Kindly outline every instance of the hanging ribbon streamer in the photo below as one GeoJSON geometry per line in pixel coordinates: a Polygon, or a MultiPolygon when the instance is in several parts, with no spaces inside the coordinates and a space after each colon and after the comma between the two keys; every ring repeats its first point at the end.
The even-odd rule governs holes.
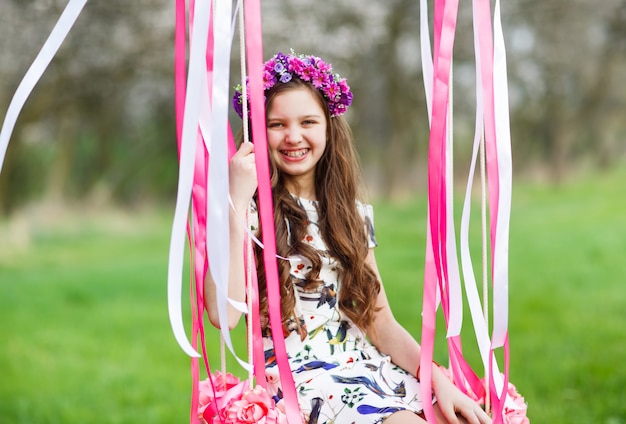
{"type": "Polygon", "coordinates": [[[494,318],[493,341],[494,348],[505,346],[508,329],[508,256],[512,187],[512,162],[507,73],[506,54],[500,12],[500,1],[496,0],[494,14],[494,103],[495,129],[499,170],[498,174],[500,191],[498,210],[499,214],[496,229],[495,244],[497,248],[494,253],[494,318]]]}
{"type": "Polygon", "coordinates": [[[26,101],[57,52],[64,40],[76,21],[87,1],[88,0],[70,0],[43,46],[20,83],[9,105],[0,133],[0,172],[1,172],[9,142],[17,120],[26,101]]]}
{"type": "MultiPolygon", "coordinates": [[[[460,256],[466,293],[482,360],[489,380],[491,397],[494,401],[493,414],[495,424],[503,421],[502,412],[506,397],[505,390],[508,380],[508,241],[512,177],[505,49],[501,26],[499,0],[494,11],[494,40],[491,33],[490,5],[488,0],[477,0],[473,3],[477,76],[476,101],[477,107],[474,145],[460,227],[460,256]],[[472,182],[481,139],[484,132],[488,175],[490,218],[489,230],[491,250],[493,293],[493,333],[490,341],[486,318],[482,314],[469,248],[469,224],[472,182]],[[503,346],[505,350],[505,364],[504,381],[498,369],[493,350],[503,346]]],[[[434,52],[431,58],[428,18],[427,0],[420,0],[420,25],[422,65],[430,128],[429,151],[428,220],[425,270],[421,365],[423,397],[427,397],[430,390],[429,364],[432,357],[437,305],[441,302],[446,322],[452,368],[455,380],[462,387],[469,386],[476,394],[483,390],[476,376],[463,359],[459,337],[462,324],[459,303],[461,295],[452,207],[452,157],[451,66],[458,0],[436,0],[434,10],[434,52]]],[[[425,405],[425,413],[429,421],[434,421],[430,405],[425,405]]]]}
{"type": "Polygon", "coordinates": [[[500,12],[500,1],[496,0],[494,12],[494,112],[496,143],[499,171],[498,175],[500,191],[498,209],[499,214],[496,229],[493,265],[494,297],[492,348],[504,347],[504,360],[505,364],[504,377],[499,398],[506,400],[499,405],[501,411],[505,405],[511,407],[509,399],[506,395],[509,377],[510,349],[508,338],[508,279],[509,269],[508,265],[510,224],[512,189],[512,162],[508,90],[508,82],[505,45],[500,12]]]}
{"type": "MultiPolygon", "coordinates": [[[[438,285],[443,295],[443,286],[446,275],[447,259],[445,247],[446,234],[446,202],[445,189],[446,185],[445,158],[446,142],[445,142],[448,111],[449,82],[458,4],[456,0],[436,1],[434,12],[435,17],[433,75],[432,112],[428,160],[428,221],[426,255],[424,278],[422,345],[420,360],[422,399],[429,399],[431,395],[431,366],[434,344],[436,321],[436,294],[438,285]]],[[[436,422],[431,403],[424,402],[424,412],[429,422],[436,422]]]]}
{"type": "MultiPolygon", "coordinates": [[[[214,13],[214,44],[212,94],[211,108],[212,106],[211,123],[207,203],[207,233],[210,238],[207,247],[209,266],[216,288],[217,304],[221,335],[230,351],[234,354],[228,323],[227,313],[228,303],[243,313],[247,313],[246,302],[235,302],[228,297],[230,253],[228,161],[228,142],[227,130],[229,99],[230,48],[232,39],[232,30],[229,24],[232,22],[232,2],[216,1],[214,13]]],[[[248,371],[252,371],[251,365],[235,356],[240,365],[248,371]]]]}
{"type": "Polygon", "coordinates": [[[293,424],[301,421],[295,385],[289,364],[282,329],[280,302],[279,278],[276,261],[276,247],[272,197],[265,120],[264,95],[262,76],[263,57],[260,0],[245,0],[246,45],[249,81],[250,87],[250,109],[252,128],[252,138],[255,142],[255,156],[258,180],[259,218],[263,229],[264,255],[264,261],[267,284],[268,307],[270,326],[273,336],[273,340],[288,421],[293,424]]]}
{"type": "MultiPolygon", "coordinates": [[[[246,312],[245,303],[231,301],[227,295],[229,254],[228,191],[228,128],[227,123],[230,51],[232,31],[228,24],[231,20],[231,8],[223,2],[216,2],[213,15],[209,0],[198,0],[191,8],[192,18],[189,69],[181,131],[179,184],[170,251],[170,261],[168,281],[168,303],[172,327],[178,343],[188,355],[196,357],[197,351],[190,351],[185,335],[180,314],[180,294],[185,223],[193,188],[194,209],[196,254],[194,258],[196,285],[203,287],[206,270],[205,256],[202,247],[206,245],[207,255],[216,289],[218,309],[222,336],[233,355],[245,369],[251,369],[251,365],[236,356],[228,329],[226,310],[228,302],[242,312],[246,312]],[[214,32],[210,32],[211,17],[214,23],[214,32]],[[206,242],[206,234],[211,234],[210,241],[206,242]],[[208,98],[210,92],[214,98],[208,98]]],[[[199,300],[203,299],[203,291],[198,289],[199,300]]],[[[177,48],[184,48],[181,41],[177,48]]],[[[200,310],[203,305],[198,301],[200,310]]]]}
{"type": "Polygon", "coordinates": [[[192,191],[194,167],[201,99],[201,91],[196,87],[202,87],[205,76],[205,55],[211,8],[210,0],[197,0],[193,18],[193,24],[190,47],[188,76],[184,107],[179,155],[180,160],[177,195],[170,245],[168,273],[168,308],[170,321],[175,338],[185,353],[192,357],[201,357],[187,340],[182,320],[181,298],[183,263],[185,243],[185,231],[192,191]]]}

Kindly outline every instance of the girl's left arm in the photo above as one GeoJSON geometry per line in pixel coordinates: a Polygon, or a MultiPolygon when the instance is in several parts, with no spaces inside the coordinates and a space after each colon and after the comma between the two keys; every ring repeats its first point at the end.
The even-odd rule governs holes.
{"type": "MultiPolygon", "coordinates": [[[[372,327],[368,333],[368,337],[381,353],[389,355],[393,363],[415,376],[419,366],[421,349],[419,344],[407,330],[397,322],[391,310],[375,260],[373,249],[370,249],[367,259],[368,263],[381,283],[381,287],[376,303],[377,310],[372,327]]],[[[436,395],[439,409],[448,423],[460,423],[458,415],[463,416],[469,424],[481,424],[492,423],[485,412],[480,409],[475,402],[461,392],[437,366],[432,367],[432,387],[436,395]]]]}
{"type": "Polygon", "coordinates": [[[376,307],[377,309],[372,327],[368,333],[368,337],[380,352],[390,356],[393,363],[401,367],[409,373],[413,375],[417,372],[421,350],[420,346],[408,331],[397,322],[391,310],[377,266],[373,249],[370,249],[367,258],[367,262],[370,266],[381,283],[380,292],[376,301],[376,307]]]}

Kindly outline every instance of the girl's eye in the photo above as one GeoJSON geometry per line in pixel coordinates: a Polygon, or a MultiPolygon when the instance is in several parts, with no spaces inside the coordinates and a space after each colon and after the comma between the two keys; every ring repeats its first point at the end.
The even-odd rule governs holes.
{"type": "Polygon", "coordinates": [[[281,126],[282,126],[282,124],[278,122],[271,122],[266,126],[269,128],[277,128],[281,126]]]}

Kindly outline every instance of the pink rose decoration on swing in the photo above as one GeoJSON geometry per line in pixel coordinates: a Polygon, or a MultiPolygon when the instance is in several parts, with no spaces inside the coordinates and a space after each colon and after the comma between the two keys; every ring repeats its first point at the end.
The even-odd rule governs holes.
{"type": "Polygon", "coordinates": [[[246,424],[250,423],[271,424],[287,424],[286,415],[276,405],[274,401],[263,387],[259,386],[250,389],[248,379],[242,382],[235,376],[229,373],[223,374],[217,371],[211,377],[199,383],[199,400],[198,415],[202,422],[208,424],[246,424]]]}
{"type": "MultiPolygon", "coordinates": [[[[530,421],[527,415],[527,404],[523,396],[519,393],[514,385],[509,380],[507,390],[507,396],[503,410],[503,424],[530,424],[530,421]]],[[[468,385],[465,390],[470,398],[478,404],[481,408],[485,409],[485,397],[476,395],[468,385]]],[[[448,379],[454,383],[454,379],[452,371],[446,367],[440,365],[439,368],[448,379]]],[[[484,386],[485,380],[483,377],[480,381],[484,386]]]]}
{"type": "Polygon", "coordinates": [[[238,423],[283,424],[287,424],[286,417],[276,406],[273,399],[269,395],[262,386],[256,386],[255,388],[244,393],[240,400],[236,400],[230,403],[226,411],[227,423],[238,423]]]}
{"type": "Polygon", "coordinates": [[[527,416],[527,404],[523,396],[519,394],[515,386],[509,382],[507,390],[508,398],[510,402],[505,403],[504,412],[504,424],[529,424],[530,420],[527,416]]]}

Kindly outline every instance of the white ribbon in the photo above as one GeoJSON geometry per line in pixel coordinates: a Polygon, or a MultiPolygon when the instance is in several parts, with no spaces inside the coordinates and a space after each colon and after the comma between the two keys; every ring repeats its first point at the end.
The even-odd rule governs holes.
{"type": "Polygon", "coordinates": [[[448,106],[448,112],[446,138],[447,146],[446,153],[446,241],[448,286],[449,313],[447,327],[447,337],[454,337],[460,335],[463,321],[463,306],[456,237],[456,232],[454,220],[454,204],[453,141],[453,114],[452,110],[453,102],[452,75],[450,81],[450,96],[448,106]]]}
{"type": "Polygon", "coordinates": [[[432,106],[433,84],[433,63],[428,18],[428,9],[427,0],[420,0],[420,45],[423,81],[425,90],[426,102],[428,114],[429,126],[430,126],[432,118],[432,106]]]}
{"type": "Polygon", "coordinates": [[[232,30],[229,24],[232,20],[232,1],[216,1],[214,15],[214,59],[212,93],[212,111],[210,143],[209,168],[207,186],[207,251],[209,262],[209,267],[216,289],[218,315],[222,336],[227,346],[240,364],[248,371],[252,371],[252,365],[242,360],[235,354],[230,335],[228,323],[228,303],[243,313],[247,313],[247,305],[243,302],[236,302],[228,298],[230,253],[228,150],[228,125],[230,56],[232,37],[232,30]]]}
{"type": "Polygon", "coordinates": [[[206,61],[205,56],[211,10],[211,0],[197,0],[194,14],[189,57],[189,64],[182,133],[177,197],[170,244],[168,275],[168,307],[170,321],[174,335],[178,343],[185,353],[192,357],[200,357],[188,340],[183,326],[181,306],[182,275],[186,233],[186,224],[188,216],[192,189],[196,148],[196,140],[199,122],[201,99],[201,91],[197,88],[203,86],[203,82],[206,77],[206,61]]]}
{"type": "Polygon", "coordinates": [[[88,0],[70,0],[42,48],[26,73],[19,85],[11,101],[0,132],[0,172],[1,172],[9,141],[16,122],[23,107],[27,99],[60,47],[82,10],[88,0]]]}
{"type": "MultiPolygon", "coordinates": [[[[447,236],[445,242],[447,257],[447,264],[449,311],[447,327],[447,337],[453,337],[459,335],[462,329],[463,311],[461,284],[459,268],[454,219],[453,170],[453,133],[452,98],[450,98],[447,116],[446,143],[447,143],[445,160],[446,178],[447,183],[446,188],[446,222],[447,236]]],[[[433,72],[433,62],[428,21],[428,6],[426,0],[420,0],[420,41],[423,79],[428,113],[429,126],[432,120],[433,72]]],[[[438,306],[441,299],[441,293],[438,289],[436,300],[438,306]]],[[[450,89],[450,97],[452,97],[452,89],[450,89]]],[[[426,231],[430,231],[429,225],[426,231]]]]}
{"type": "Polygon", "coordinates": [[[511,207],[512,185],[512,162],[510,129],[506,55],[500,12],[500,1],[496,0],[494,14],[494,87],[495,121],[497,148],[499,184],[500,190],[499,194],[498,215],[495,239],[496,248],[493,261],[494,269],[493,282],[494,280],[493,299],[494,309],[493,313],[492,348],[504,346],[508,327],[508,274],[509,234],[511,207]]]}

